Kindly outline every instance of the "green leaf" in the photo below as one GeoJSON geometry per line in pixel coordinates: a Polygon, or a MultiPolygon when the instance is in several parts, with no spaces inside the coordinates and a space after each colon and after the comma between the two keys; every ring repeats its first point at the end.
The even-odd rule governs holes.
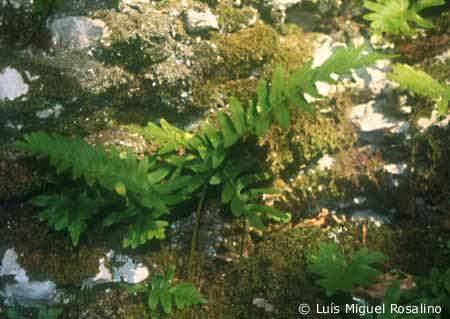
{"type": "Polygon", "coordinates": [[[286,86],[285,77],[285,72],[282,66],[277,66],[274,71],[272,79],[272,84],[270,92],[270,104],[273,110],[273,113],[277,122],[282,128],[287,129],[290,124],[290,113],[289,106],[286,102],[285,90],[286,86]]]}
{"type": "Polygon", "coordinates": [[[222,190],[221,196],[221,200],[223,204],[225,204],[231,201],[233,198],[236,192],[236,191],[232,184],[228,183],[227,183],[222,190]]]}
{"type": "Polygon", "coordinates": [[[149,308],[154,311],[157,309],[159,303],[160,297],[160,290],[158,289],[153,288],[150,293],[149,296],[148,300],[149,308]]]}
{"type": "Polygon", "coordinates": [[[395,64],[392,72],[388,75],[391,80],[398,82],[401,87],[412,91],[417,94],[429,97],[435,100],[438,106],[439,114],[445,115],[447,112],[450,99],[450,86],[443,83],[441,84],[426,73],[420,70],[416,70],[408,65],[402,64],[395,64]]]}
{"type": "Polygon", "coordinates": [[[232,96],[230,99],[230,105],[231,117],[233,124],[236,129],[237,132],[241,135],[245,133],[246,129],[246,115],[245,113],[242,105],[238,99],[232,96]]]}
{"type": "Polygon", "coordinates": [[[250,211],[245,212],[245,216],[248,220],[251,226],[261,231],[264,231],[266,227],[263,222],[261,218],[258,213],[250,211]]]}
{"type": "Polygon", "coordinates": [[[161,293],[160,298],[162,307],[165,313],[168,314],[172,312],[172,296],[169,292],[168,290],[162,290],[161,293]]]}
{"type": "Polygon", "coordinates": [[[87,228],[87,227],[86,223],[79,221],[81,222],[78,222],[70,224],[68,228],[73,245],[76,246],[78,245],[79,240],[81,233],[85,231],[87,228]]]}
{"type": "Polygon", "coordinates": [[[153,171],[147,175],[148,182],[151,184],[155,184],[161,182],[164,178],[168,176],[168,174],[173,170],[169,167],[162,167],[153,171]]]}
{"type": "Polygon", "coordinates": [[[114,188],[117,194],[121,196],[126,196],[126,192],[127,193],[125,185],[122,182],[118,181],[120,182],[116,182],[114,188]]]}
{"type": "Polygon", "coordinates": [[[412,2],[409,0],[385,0],[369,1],[364,1],[364,6],[372,12],[364,16],[365,19],[371,22],[371,27],[376,33],[401,34],[411,36],[415,34],[415,30],[409,23],[413,22],[424,28],[431,28],[434,26],[429,22],[422,18],[418,13],[424,9],[445,4],[445,0],[421,0],[412,2]]]}
{"type": "Polygon", "coordinates": [[[224,147],[227,148],[233,145],[240,137],[240,136],[234,126],[229,116],[222,112],[219,112],[217,116],[219,122],[221,126],[223,135],[224,137],[224,147]]]}
{"type": "Polygon", "coordinates": [[[170,292],[173,294],[176,306],[180,310],[190,306],[200,304],[204,304],[208,302],[197,292],[197,290],[193,284],[185,282],[186,283],[181,283],[171,289],[170,292]]]}
{"type": "Polygon", "coordinates": [[[232,212],[234,216],[238,217],[242,215],[244,213],[244,209],[245,203],[238,197],[240,196],[234,196],[234,197],[231,202],[230,207],[232,212]]]}
{"type": "Polygon", "coordinates": [[[384,263],[385,258],[382,254],[377,252],[373,253],[369,253],[367,248],[362,248],[349,258],[346,258],[339,250],[336,244],[326,243],[320,243],[318,252],[313,254],[308,257],[308,270],[313,273],[317,274],[322,278],[315,282],[325,289],[327,296],[331,296],[340,291],[349,293],[355,285],[368,285],[373,284],[375,280],[382,272],[373,267],[373,265],[384,263]]]}

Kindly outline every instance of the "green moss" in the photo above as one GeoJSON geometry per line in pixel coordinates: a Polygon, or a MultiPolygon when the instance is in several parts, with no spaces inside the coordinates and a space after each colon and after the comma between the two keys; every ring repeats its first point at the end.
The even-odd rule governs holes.
{"type": "Polygon", "coordinates": [[[269,158],[273,171],[277,173],[287,170],[292,170],[296,172],[298,167],[309,164],[312,160],[316,160],[326,154],[330,154],[338,152],[351,147],[355,142],[357,137],[354,129],[347,117],[347,113],[351,105],[351,102],[348,96],[340,96],[330,102],[328,106],[332,108],[333,112],[326,114],[309,114],[302,112],[295,114],[290,129],[288,133],[276,128],[272,129],[263,142],[265,144],[269,146],[269,158]]]}
{"type": "Polygon", "coordinates": [[[235,79],[250,76],[254,69],[260,67],[269,62],[278,46],[279,40],[276,31],[272,28],[262,23],[258,23],[257,25],[251,28],[245,29],[230,35],[218,35],[213,38],[213,43],[217,44],[218,54],[221,58],[217,63],[218,71],[215,73],[227,78],[235,79]]]}
{"type": "MultiPolygon", "coordinates": [[[[325,241],[330,241],[329,234],[335,232],[340,247],[347,256],[363,246],[361,242],[362,230],[360,226],[353,224],[346,224],[341,226],[335,226],[328,230],[316,227],[295,229],[273,235],[270,239],[266,240],[257,246],[252,256],[243,260],[232,269],[226,276],[227,286],[225,290],[230,305],[226,318],[294,318],[297,314],[297,307],[300,302],[315,304],[324,302],[324,294],[314,283],[315,278],[305,271],[306,267],[306,257],[317,248],[319,243],[325,241]],[[259,297],[274,305],[274,313],[268,313],[252,304],[253,299],[259,297]]],[[[369,225],[367,236],[367,246],[370,251],[382,251],[388,258],[384,271],[398,269],[407,273],[416,274],[427,274],[433,266],[442,266],[449,262],[449,256],[445,255],[442,245],[450,236],[444,229],[429,229],[411,226],[406,229],[383,226],[379,228],[369,225]]]]}
{"type": "Polygon", "coordinates": [[[9,159],[2,159],[2,152],[0,149],[0,201],[5,200],[10,200],[16,198],[23,198],[37,191],[42,190],[46,179],[45,177],[36,173],[34,169],[35,167],[28,162],[23,160],[9,159]]]}
{"type": "Polygon", "coordinates": [[[411,155],[411,161],[410,165],[415,168],[410,180],[410,194],[413,198],[418,194],[429,193],[446,195],[450,190],[450,167],[448,164],[450,161],[450,130],[437,127],[430,127],[425,133],[417,135],[412,144],[411,155]]]}
{"type": "Polygon", "coordinates": [[[445,83],[445,81],[449,79],[450,77],[450,58],[446,58],[445,63],[436,62],[431,64],[425,67],[425,70],[430,76],[439,81],[445,83]]]}
{"type": "Polygon", "coordinates": [[[286,70],[291,71],[291,72],[297,70],[302,67],[305,59],[311,57],[313,48],[314,39],[314,35],[310,33],[305,33],[298,25],[292,24],[285,24],[282,28],[278,50],[276,51],[272,60],[270,70],[269,68],[265,71],[270,72],[276,65],[280,64],[284,66],[286,70]]]}
{"type": "Polygon", "coordinates": [[[218,17],[218,21],[220,28],[228,32],[235,32],[248,26],[248,25],[252,20],[257,18],[257,11],[249,7],[237,8],[229,3],[221,3],[216,9],[216,13],[218,17]]]}

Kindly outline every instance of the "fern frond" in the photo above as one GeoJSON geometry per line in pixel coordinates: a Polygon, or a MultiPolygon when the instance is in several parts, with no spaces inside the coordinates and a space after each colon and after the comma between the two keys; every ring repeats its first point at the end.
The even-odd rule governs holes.
{"type": "Polygon", "coordinates": [[[38,196],[33,199],[33,204],[44,209],[38,214],[39,218],[57,231],[67,231],[69,234],[73,245],[77,247],[81,234],[86,231],[89,222],[102,210],[106,202],[100,197],[94,197],[90,196],[85,192],[73,196],[68,193],[45,195],[38,196]]]}
{"type": "Polygon", "coordinates": [[[399,83],[402,88],[410,90],[415,93],[421,95],[431,98],[437,102],[439,111],[440,114],[445,115],[448,110],[448,106],[450,99],[450,86],[439,82],[426,73],[420,70],[416,70],[408,65],[401,64],[394,65],[392,73],[388,74],[390,79],[399,83]]]}
{"type": "Polygon", "coordinates": [[[384,0],[368,1],[364,1],[364,6],[372,12],[364,16],[364,19],[371,21],[371,26],[374,31],[379,33],[412,35],[416,32],[411,26],[409,22],[413,22],[423,28],[432,28],[434,24],[422,18],[418,13],[423,10],[430,7],[439,6],[445,4],[445,0],[419,0],[413,3],[408,0],[384,0]]]}

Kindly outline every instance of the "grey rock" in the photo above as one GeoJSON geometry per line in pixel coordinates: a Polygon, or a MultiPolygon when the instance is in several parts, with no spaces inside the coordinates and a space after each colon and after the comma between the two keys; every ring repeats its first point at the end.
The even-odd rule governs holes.
{"type": "Polygon", "coordinates": [[[79,50],[88,48],[92,46],[101,39],[105,31],[106,26],[104,22],[98,19],[94,20],[86,17],[72,16],[54,20],[49,27],[53,46],[57,48],[62,48],[66,49],[79,50]]]}
{"type": "Polygon", "coordinates": [[[0,101],[8,99],[12,100],[25,94],[28,92],[29,86],[25,83],[23,78],[21,74],[15,69],[10,67],[7,67],[0,72],[0,101]]]}
{"type": "Polygon", "coordinates": [[[212,30],[218,30],[219,28],[218,24],[217,17],[208,10],[204,12],[200,12],[192,9],[187,11],[185,18],[185,22],[186,30],[191,33],[202,32],[212,30]]]}
{"type": "Polygon", "coordinates": [[[18,255],[14,249],[8,249],[4,254],[0,268],[0,278],[4,276],[13,276],[15,281],[13,284],[6,284],[2,291],[0,289],[0,295],[6,298],[6,304],[12,304],[16,302],[24,306],[31,306],[36,305],[42,302],[53,302],[57,296],[56,285],[50,281],[44,281],[40,282],[36,281],[31,281],[27,275],[25,270],[17,263],[18,255]]]}

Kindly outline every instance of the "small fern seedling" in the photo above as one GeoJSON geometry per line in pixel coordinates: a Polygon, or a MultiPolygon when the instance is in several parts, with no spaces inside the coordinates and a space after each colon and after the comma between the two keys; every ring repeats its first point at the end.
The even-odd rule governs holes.
{"type": "Polygon", "coordinates": [[[148,301],[148,305],[151,311],[157,311],[161,307],[165,314],[169,314],[173,312],[174,307],[180,310],[196,305],[206,304],[207,300],[198,292],[194,284],[187,282],[182,282],[175,284],[174,283],[175,266],[171,266],[165,273],[161,272],[155,275],[152,279],[149,288],[148,286],[141,284],[129,287],[129,292],[147,295],[148,301]]]}

